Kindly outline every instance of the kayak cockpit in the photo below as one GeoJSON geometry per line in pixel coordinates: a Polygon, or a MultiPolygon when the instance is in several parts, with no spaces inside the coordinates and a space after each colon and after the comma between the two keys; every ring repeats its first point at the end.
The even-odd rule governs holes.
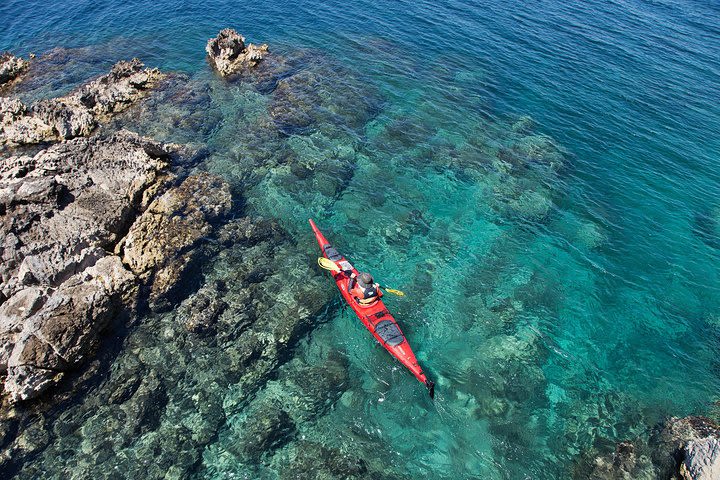
{"type": "Polygon", "coordinates": [[[395,346],[399,345],[405,341],[405,338],[396,323],[389,320],[385,320],[378,322],[375,326],[375,333],[382,339],[384,343],[390,346],[395,346]]]}
{"type": "Polygon", "coordinates": [[[322,247],[322,249],[327,258],[335,262],[339,261],[343,258],[341,254],[333,247],[329,244],[327,244],[322,247]]]}

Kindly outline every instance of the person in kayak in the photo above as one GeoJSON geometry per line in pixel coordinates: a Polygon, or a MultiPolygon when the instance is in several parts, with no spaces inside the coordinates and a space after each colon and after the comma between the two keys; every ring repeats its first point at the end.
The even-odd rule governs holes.
{"type": "Polygon", "coordinates": [[[352,296],[356,299],[359,304],[364,305],[370,305],[375,303],[382,295],[379,284],[374,282],[372,275],[363,271],[360,275],[351,274],[349,279],[348,290],[352,296]]]}

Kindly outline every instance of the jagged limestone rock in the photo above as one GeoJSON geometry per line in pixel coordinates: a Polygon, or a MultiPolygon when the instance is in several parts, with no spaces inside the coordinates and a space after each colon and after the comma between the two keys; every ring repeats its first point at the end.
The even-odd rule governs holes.
{"type": "Polygon", "coordinates": [[[206,46],[206,51],[211,63],[222,77],[226,77],[232,74],[240,72],[243,68],[254,67],[262,60],[269,50],[268,44],[264,44],[257,46],[252,43],[245,45],[245,38],[233,29],[228,28],[220,31],[218,35],[214,38],[209,40],[206,46]]]}
{"type": "Polygon", "coordinates": [[[85,362],[99,340],[99,335],[121,311],[132,310],[137,292],[135,277],[124,268],[118,257],[108,256],[97,261],[95,265],[71,277],[49,296],[40,310],[28,318],[15,338],[14,347],[7,361],[7,375],[5,381],[5,391],[12,401],[25,400],[36,397],[61,378],[62,372],[85,362]]]}
{"type": "Polygon", "coordinates": [[[106,121],[113,115],[127,108],[142,97],[165,76],[156,69],[143,69],[144,65],[138,59],[117,62],[109,73],[86,84],[67,96],[57,98],[41,100],[28,107],[19,100],[12,98],[0,98],[0,144],[16,145],[55,141],[89,135],[101,121],[106,121]]]}
{"type": "Polygon", "coordinates": [[[114,319],[132,313],[136,300],[136,278],[122,263],[119,257],[109,254],[135,218],[160,191],[167,175],[166,170],[176,152],[171,148],[125,131],[106,138],[83,138],[57,144],[34,155],[7,158],[0,166],[0,292],[0,371],[6,372],[5,390],[13,401],[35,398],[59,380],[64,372],[86,362],[103,332],[114,319]]]}
{"type": "Polygon", "coordinates": [[[0,54],[0,88],[11,82],[27,71],[28,67],[28,62],[22,58],[14,56],[8,52],[0,54]]]}

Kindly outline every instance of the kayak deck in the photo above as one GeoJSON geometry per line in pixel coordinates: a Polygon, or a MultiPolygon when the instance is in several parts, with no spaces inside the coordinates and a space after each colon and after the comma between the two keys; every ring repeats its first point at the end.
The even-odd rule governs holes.
{"type": "Polygon", "coordinates": [[[330,272],[343,297],[356,314],[365,327],[382,346],[405,366],[422,383],[428,388],[431,397],[434,397],[434,384],[425,375],[400,327],[381,299],[369,305],[360,305],[349,291],[349,283],[352,274],[358,275],[359,273],[350,262],[331,245],[317,227],[313,220],[309,220],[323,255],[340,267],[341,272],[330,272]]]}

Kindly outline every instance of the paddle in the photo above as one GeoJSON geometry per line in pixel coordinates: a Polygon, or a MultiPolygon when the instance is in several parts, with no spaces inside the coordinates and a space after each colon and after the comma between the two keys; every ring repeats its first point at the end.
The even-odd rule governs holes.
{"type": "Polygon", "coordinates": [[[327,270],[332,271],[337,273],[341,271],[340,267],[334,262],[324,257],[319,257],[317,261],[319,266],[324,269],[327,270]]]}
{"type": "MultiPolygon", "coordinates": [[[[324,269],[337,273],[341,271],[340,267],[334,262],[324,257],[319,257],[317,261],[319,266],[324,269]]],[[[399,290],[383,286],[382,288],[387,292],[399,296],[405,296],[405,293],[399,290]]]]}

